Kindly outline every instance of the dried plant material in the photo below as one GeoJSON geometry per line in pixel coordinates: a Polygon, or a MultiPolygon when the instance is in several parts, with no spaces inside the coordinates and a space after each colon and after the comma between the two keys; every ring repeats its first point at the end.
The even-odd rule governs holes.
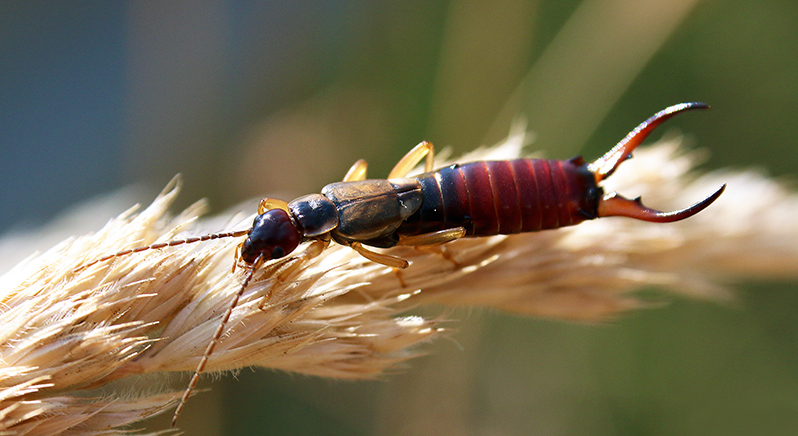
{"type": "MultiPolygon", "coordinates": [[[[258,270],[234,311],[205,371],[211,372],[258,366],[326,377],[354,379],[375,377],[422,352],[418,344],[444,335],[440,320],[402,314],[411,308],[430,303],[492,307],[520,314],[595,321],[644,304],[629,293],[644,286],[658,286],[687,295],[704,298],[728,297],[724,285],[734,278],[796,274],[798,229],[782,222],[798,210],[798,198],[774,182],[753,173],[723,173],[697,177],[690,174],[696,155],[681,150],[676,139],[636,152],[634,163],[623,166],[604,186],[646,196],[648,204],[665,209],[683,207],[710,193],[723,181],[730,187],[717,203],[691,219],[674,224],[652,224],[621,218],[601,219],[556,231],[458,240],[441,247],[446,251],[397,248],[389,251],[412,262],[399,278],[394,270],[365,260],[351,249],[333,244],[317,257],[301,248],[290,257],[269,263],[258,270]],[[296,266],[290,276],[277,280],[274,274],[290,264],[296,266]]],[[[123,434],[118,428],[172,407],[181,392],[165,393],[166,387],[154,386],[148,391],[109,396],[95,389],[128,376],[194,370],[216,328],[247,273],[242,267],[231,273],[238,237],[130,254],[75,271],[79,267],[108,254],[185,235],[248,228],[251,218],[220,224],[221,218],[194,225],[203,208],[201,203],[170,219],[166,214],[180,187],[173,183],[150,206],[136,215],[133,209],[112,220],[97,233],[67,240],[46,252],[31,256],[0,278],[1,313],[0,432],[23,435],[80,434],[123,434]]],[[[515,135],[502,145],[477,152],[461,160],[504,159],[520,156],[524,135],[515,135]]]]}

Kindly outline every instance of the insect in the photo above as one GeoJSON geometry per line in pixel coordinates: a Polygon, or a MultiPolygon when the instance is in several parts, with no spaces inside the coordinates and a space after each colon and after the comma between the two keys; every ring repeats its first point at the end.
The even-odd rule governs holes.
{"type": "Polygon", "coordinates": [[[233,269],[238,265],[248,268],[249,272],[223,316],[176,409],[172,422],[174,426],[240,298],[258,268],[269,260],[282,258],[293,252],[303,240],[313,242],[307,249],[319,253],[331,240],[350,247],[367,259],[393,268],[407,268],[408,262],[404,259],[365,247],[389,248],[396,246],[432,246],[462,238],[537,231],[569,226],[600,217],[621,216],[657,223],[678,221],[695,215],[715,201],[725,189],[725,184],[707,198],[687,208],[671,212],[663,212],[644,206],[639,198],[630,201],[614,192],[605,194],[599,183],[612,174],[654,128],[676,114],[687,110],[709,108],[706,104],[693,102],[670,106],[644,121],[607,153],[592,163],[585,163],[581,156],[567,160],[521,159],[505,161],[486,161],[457,164],[433,171],[434,148],[430,142],[422,142],[405,155],[390,172],[387,179],[366,179],[367,163],[360,159],[350,168],[343,181],[326,185],[320,193],[307,195],[288,202],[268,198],[261,200],[252,227],[244,230],[170,241],[126,250],[100,258],[78,269],[132,253],[223,238],[247,237],[238,247],[233,269]],[[406,175],[425,158],[425,173],[410,177],[406,175]]]}

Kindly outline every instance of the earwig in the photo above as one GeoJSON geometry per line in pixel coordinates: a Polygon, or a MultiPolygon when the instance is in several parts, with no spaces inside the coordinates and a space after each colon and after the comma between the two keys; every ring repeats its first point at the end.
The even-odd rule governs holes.
{"type": "Polygon", "coordinates": [[[343,181],[325,186],[320,193],[303,196],[289,203],[269,198],[261,200],[252,227],[246,230],[212,234],[124,250],[101,258],[79,267],[76,272],[113,258],[143,251],[224,238],[247,236],[238,247],[233,271],[238,264],[248,268],[248,273],[222,318],[176,409],[172,422],[174,426],[221,336],[234,309],[257,269],[266,261],[282,258],[293,252],[302,241],[312,241],[322,250],[331,240],[350,247],[367,259],[393,268],[406,268],[409,262],[399,257],[373,251],[363,246],[386,248],[397,246],[432,246],[462,238],[538,231],[574,225],[595,218],[617,216],[658,223],[678,221],[694,216],[712,203],[724,192],[725,184],[707,198],[687,208],[671,212],[663,212],[644,206],[639,198],[630,201],[614,192],[605,195],[599,183],[611,175],[658,125],[676,114],[687,110],[709,108],[705,103],[676,104],[657,113],[642,123],[602,157],[591,163],[585,163],[581,156],[569,160],[521,159],[502,161],[484,161],[453,165],[433,171],[434,148],[430,142],[421,142],[401,159],[385,179],[366,180],[367,163],[361,159],[351,167],[343,181]],[[414,177],[407,174],[425,158],[425,172],[414,177]]]}

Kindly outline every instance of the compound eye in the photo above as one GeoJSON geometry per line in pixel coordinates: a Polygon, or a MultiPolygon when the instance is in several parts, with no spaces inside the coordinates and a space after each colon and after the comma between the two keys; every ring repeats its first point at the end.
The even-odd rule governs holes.
{"type": "Polygon", "coordinates": [[[272,250],[272,254],[271,258],[273,259],[277,259],[285,256],[286,254],[285,250],[281,247],[277,246],[272,250]]]}

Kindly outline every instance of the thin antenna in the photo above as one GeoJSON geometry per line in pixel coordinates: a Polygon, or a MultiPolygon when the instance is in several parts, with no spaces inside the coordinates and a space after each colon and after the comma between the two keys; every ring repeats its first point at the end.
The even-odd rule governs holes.
{"type": "Polygon", "coordinates": [[[208,345],[203,356],[193,374],[188,386],[180,400],[179,404],[175,410],[171,423],[171,427],[175,427],[178,419],[191,393],[198,383],[199,377],[206,365],[209,358],[220,339],[232,313],[247,286],[253,277],[255,270],[261,266],[263,262],[263,254],[260,254],[253,263],[248,274],[225,313],[211,341],[208,345]]]}
{"type": "Polygon", "coordinates": [[[233,237],[240,237],[246,235],[251,229],[237,231],[209,234],[201,236],[158,243],[147,246],[136,247],[105,256],[73,269],[74,274],[98,263],[130,254],[144,251],[200,242],[211,240],[233,237]]]}

